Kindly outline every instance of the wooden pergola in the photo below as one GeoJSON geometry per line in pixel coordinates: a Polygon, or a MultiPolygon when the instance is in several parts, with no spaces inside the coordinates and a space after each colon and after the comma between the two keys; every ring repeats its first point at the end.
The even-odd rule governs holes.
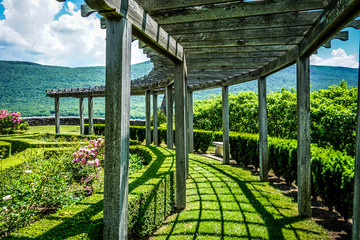
{"type": "MultiPolygon", "coordinates": [[[[130,94],[146,94],[147,144],[150,144],[150,94],[154,94],[154,109],[157,109],[155,95],[166,92],[167,109],[172,109],[173,99],[175,103],[176,183],[176,207],[183,210],[186,206],[186,181],[188,169],[188,152],[192,152],[192,92],[212,88],[222,88],[223,106],[223,127],[224,165],[229,163],[229,127],[228,86],[258,79],[259,95],[259,128],[260,140],[259,145],[260,179],[266,182],[269,169],[267,147],[266,77],[295,63],[297,67],[298,124],[298,194],[299,216],[311,217],[310,186],[311,177],[310,164],[310,74],[309,57],[322,46],[330,47],[332,38],[347,39],[347,32],[340,32],[345,27],[359,28],[359,21],[354,20],[360,13],[360,0],[243,0],[239,1],[225,0],[85,0],[86,4],[82,6],[82,15],[87,16],[95,11],[102,15],[101,26],[106,29],[106,89],[101,89],[101,96],[106,96],[106,157],[104,203],[104,239],[127,239],[129,126],[130,104],[130,94]],[[154,70],[148,75],[131,83],[130,74],[131,42],[133,38],[140,40],[140,46],[154,64],[154,70]]],[[[360,239],[360,109],[358,106],[353,228],[353,239],[360,239]]],[[[56,92],[49,90],[48,96],[55,97],[55,106],[61,97],[74,96],[78,98],[100,96],[90,91],[84,95],[69,89],[56,92]]],[[[172,111],[167,111],[168,129],[172,129],[172,111]]],[[[172,139],[172,131],[168,131],[168,139],[172,139]]]]}

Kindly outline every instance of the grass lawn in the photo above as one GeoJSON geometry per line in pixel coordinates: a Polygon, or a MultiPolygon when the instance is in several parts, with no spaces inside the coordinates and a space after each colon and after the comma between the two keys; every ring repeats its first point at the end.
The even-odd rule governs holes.
{"type": "MultiPolygon", "coordinates": [[[[43,126],[30,126],[28,131],[24,132],[27,133],[55,133],[55,126],[53,125],[47,125],[43,126]]],[[[60,133],[69,134],[80,134],[80,126],[68,125],[61,125],[60,128],[60,133]]]]}
{"type": "Polygon", "coordinates": [[[187,207],[184,211],[171,215],[159,229],[152,235],[150,239],[220,239],[274,239],[278,240],[285,239],[330,239],[324,230],[311,219],[302,219],[297,216],[297,204],[290,198],[282,194],[280,190],[273,188],[269,183],[259,182],[259,177],[253,175],[248,171],[236,166],[226,165],[199,155],[190,154],[190,171],[187,183],[187,207]]]}

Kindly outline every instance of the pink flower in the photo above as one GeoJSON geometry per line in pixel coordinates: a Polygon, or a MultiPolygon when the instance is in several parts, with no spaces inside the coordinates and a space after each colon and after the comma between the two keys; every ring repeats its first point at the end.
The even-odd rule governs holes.
{"type": "Polygon", "coordinates": [[[88,161],[87,164],[92,165],[96,164],[95,163],[94,161],[88,161]]]}

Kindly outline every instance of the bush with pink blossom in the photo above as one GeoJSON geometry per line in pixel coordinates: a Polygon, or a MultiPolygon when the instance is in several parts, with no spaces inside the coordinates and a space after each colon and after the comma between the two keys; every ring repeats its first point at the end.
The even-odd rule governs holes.
{"type": "Polygon", "coordinates": [[[0,109],[0,134],[11,134],[18,133],[22,130],[27,130],[28,128],[28,123],[24,123],[21,119],[21,113],[17,112],[13,112],[11,113],[6,110],[2,109],[0,109]]]}

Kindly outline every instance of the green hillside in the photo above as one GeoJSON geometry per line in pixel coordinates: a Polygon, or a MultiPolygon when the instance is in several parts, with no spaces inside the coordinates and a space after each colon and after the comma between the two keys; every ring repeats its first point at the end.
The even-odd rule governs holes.
{"type": "MultiPolygon", "coordinates": [[[[54,106],[53,99],[45,96],[43,89],[83,87],[105,85],[105,67],[89,67],[73,68],[53,66],[47,66],[26,62],[0,61],[0,109],[7,109],[11,111],[19,111],[25,116],[49,116],[53,114],[54,110],[54,106]]],[[[325,89],[330,85],[337,84],[343,79],[347,81],[349,86],[357,86],[357,69],[334,67],[311,66],[311,82],[312,90],[325,89]]],[[[269,77],[267,87],[269,91],[278,91],[282,88],[290,89],[292,87],[296,87],[296,70],[294,65],[269,77]]],[[[78,99],[67,98],[60,101],[61,116],[74,116],[78,115],[78,99]]],[[[131,100],[131,118],[144,118],[145,105],[143,96],[134,96],[131,100]]],[[[148,73],[152,68],[152,64],[148,62],[132,65],[132,70],[131,75],[132,79],[140,77],[148,73]]],[[[237,93],[240,91],[257,91],[257,82],[253,81],[229,87],[230,93],[237,93]]],[[[96,98],[94,101],[94,116],[99,117],[104,117],[104,98],[96,98]]],[[[212,89],[194,93],[194,100],[204,99],[209,97],[212,94],[221,94],[221,89],[212,89]]],[[[161,95],[159,102],[163,99],[161,95]]]]}

